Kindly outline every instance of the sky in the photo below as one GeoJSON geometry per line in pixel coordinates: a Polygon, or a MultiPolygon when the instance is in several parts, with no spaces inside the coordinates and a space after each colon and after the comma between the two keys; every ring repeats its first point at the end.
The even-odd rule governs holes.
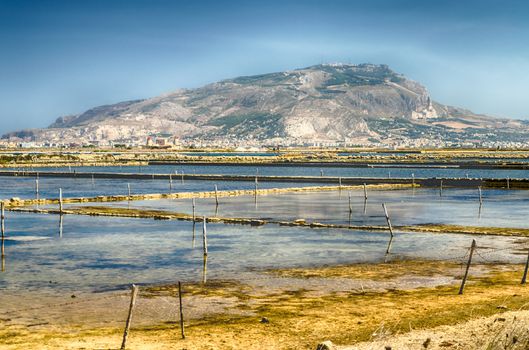
{"type": "Polygon", "coordinates": [[[529,2],[510,0],[366,0],[246,1],[92,0],[37,0],[0,0],[0,134],[14,130],[47,126],[60,116],[80,113],[95,106],[154,96],[180,88],[193,88],[226,78],[301,68],[320,63],[382,63],[427,87],[435,101],[495,116],[529,119],[529,2]]]}

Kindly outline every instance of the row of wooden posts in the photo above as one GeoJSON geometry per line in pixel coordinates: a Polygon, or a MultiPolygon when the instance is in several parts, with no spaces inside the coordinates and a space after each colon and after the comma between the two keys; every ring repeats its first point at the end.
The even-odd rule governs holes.
{"type": "MultiPolygon", "coordinates": [[[[131,289],[131,300],[129,305],[129,309],[122,340],[121,350],[126,349],[126,345],[128,336],[130,329],[134,307],[136,303],[137,295],[138,297],[139,288],[136,284],[132,284],[131,289]]],[[[202,220],[203,224],[203,235],[202,233],[203,241],[203,256],[204,260],[203,275],[203,283],[206,283],[206,268],[208,251],[207,234],[207,219],[204,215],[202,220]]],[[[182,339],[185,339],[185,333],[184,318],[182,298],[182,284],[179,280],[178,284],[179,314],[181,334],[182,339]]],[[[193,198],[193,226],[195,223],[195,201],[193,198]]]]}

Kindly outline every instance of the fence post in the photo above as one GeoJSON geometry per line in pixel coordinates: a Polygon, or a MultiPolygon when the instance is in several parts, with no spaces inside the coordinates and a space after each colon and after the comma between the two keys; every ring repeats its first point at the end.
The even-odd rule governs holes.
{"type": "Polygon", "coordinates": [[[529,268],[529,252],[528,250],[528,254],[524,270],[524,273],[522,279],[521,284],[526,284],[527,276],[529,268]]]}
{"type": "Polygon", "coordinates": [[[384,210],[384,212],[389,229],[391,236],[392,238],[393,236],[393,231],[389,215],[388,214],[387,209],[385,203],[382,203],[382,206],[384,210]]]}
{"type": "Polygon", "coordinates": [[[181,283],[179,280],[178,285],[179,303],[180,319],[180,323],[181,333],[182,339],[185,339],[184,320],[183,312],[182,295],[181,283]]]}
{"type": "Polygon", "coordinates": [[[128,315],[124,332],[122,344],[120,350],[125,350],[126,349],[126,345],[128,334],[130,330],[131,321],[132,317],[133,309],[135,305],[136,299],[138,292],[138,288],[137,286],[133,284],[131,290],[131,300],[130,302],[128,315]]]}
{"type": "Polygon", "coordinates": [[[216,183],[214,188],[215,190],[215,195],[216,205],[218,208],[219,203],[218,198],[218,189],[216,183]]]}
{"type": "Polygon", "coordinates": [[[473,253],[476,247],[476,242],[473,238],[470,250],[469,257],[466,268],[458,294],[461,295],[463,294],[465,284],[468,276],[469,268],[470,267],[473,255],[473,253]]]}
{"type": "Polygon", "coordinates": [[[206,219],[205,215],[203,218],[203,252],[204,256],[206,256],[208,255],[207,238],[206,219]]]}
{"type": "Polygon", "coordinates": [[[63,201],[62,192],[62,188],[59,188],[59,209],[61,216],[63,212],[63,201]]]}
{"type": "Polygon", "coordinates": [[[5,204],[2,200],[2,202],[0,202],[1,220],[1,232],[2,240],[4,239],[5,233],[5,204]]]}

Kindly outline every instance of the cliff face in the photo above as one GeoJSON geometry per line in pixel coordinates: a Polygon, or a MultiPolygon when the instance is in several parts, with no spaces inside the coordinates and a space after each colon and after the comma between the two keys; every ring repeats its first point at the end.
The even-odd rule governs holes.
{"type": "Polygon", "coordinates": [[[291,71],[235,78],[214,83],[201,88],[180,90],[150,99],[122,102],[117,104],[97,107],[79,115],[59,118],[50,128],[32,131],[33,139],[56,142],[60,140],[97,141],[139,140],[156,133],[172,134],[182,139],[190,138],[202,140],[265,143],[298,143],[318,141],[343,141],[364,144],[394,140],[428,139],[434,137],[461,137],[470,130],[502,128],[515,129],[521,127],[523,123],[479,116],[464,110],[435,103],[423,86],[392,71],[388,66],[371,64],[351,65],[319,65],[291,71]]]}

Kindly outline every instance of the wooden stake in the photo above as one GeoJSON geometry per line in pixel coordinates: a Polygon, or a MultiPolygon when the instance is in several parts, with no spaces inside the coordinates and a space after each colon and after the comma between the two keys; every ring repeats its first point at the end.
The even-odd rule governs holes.
{"type": "Polygon", "coordinates": [[[506,182],[507,180],[507,189],[510,189],[510,179],[508,176],[506,182]]]}
{"type": "Polygon", "coordinates": [[[178,285],[179,303],[180,319],[180,323],[181,333],[182,339],[185,339],[184,320],[183,312],[182,295],[181,283],[179,280],[178,285]]]}
{"type": "Polygon", "coordinates": [[[127,183],[128,193],[129,201],[131,197],[131,190],[130,183],[127,183]]]}
{"type": "Polygon", "coordinates": [[[528,254],[524,270],[523,276],[521,282],[521,284],[526,284],[527,277],[529,266],[529,252],[528,250],[528,254]]]}
{"type": "Polygon", "coordinates": [[[414,188],[415,184],[415,177],[414,173],[410,174],[412,175],[412,185],[414,188]]]}
{"type": "Polygon", "coordinates": [[[352,207],[351,198],[351,194],[350,190],[348,194],[349,208],[349,213],[352,213],[352,207]]]}
{"type": "Polygon", "coordinates": [[[62,192],[62,188],[59,188],[59,210],[61,215],[63,211],[63,201],[62,192]]]}
{"type": "Polygon", "coordinates": [[[39,192],[39,180],[37,177],[35,180],[35,193],[38,198],[39,192]]]}
{"type": "Polygon", "coordinates": [[[439,191],[440,197],[442,197],[443,191],[443,180],[440,181],[440,186],[439,191]]]}
{"type": "Polygon", "coordinates": [[[181,176],[181,183],[184,184],[184,172],[182,169],[181,176]]]}
{"type": "Polygon", "coordinates": [[[342,179],[343,178],[339,177],[339,187],[341,191],[342,183],[342,179]]]}
{"type": "Polygon", "coordinates": [[[480,185],[478,188],[479,196],[479,200],[481,206],[483,202],[482,199],[482,190],[480,185]]]}
{"type": "Polygon", "coordinates": [[[5,204],[2,200],[2,202],[0,202],[1,220],[1,233],[2,239],[4,239],[5,233],[5,204]]]}
{"type": "Polygon", "coordinates": [[[206,256],[208,255],[207,238],[206,219],[206,218],[204,215],[203,220],[203,250],[204,256],[206,256]]]}
{"type": "Polygon", "coordinates": [[[172,191],[173,187],[172,174],[169,174],[169,183],[170,191],[172,191]]]}
{"type": "Polygon", "coordinates": [[[255,180],[255,186],[254,195],[255,199],[257,199],[258,183],[258,179],[256,175],[255,180]]]}
{"type": "Polygon", "coordinates": [[[136,299],[138,292],[138,288],[137,286],[133,284],[131,290],[131,298],[128,315],[124,332],[123,339],[121,347],[121,350],[125,350],[126,349],[126,345],[128,334],[130,330],[131,321],[132,317],[133,309],[135,305],[136,299]]]}
{"type": "Polygon", "coordinates": [[[382,206],[384,210],[384,212],[389,229],[391,236],[392,238],[393,236],[393,231],[389,215],[388,214],[387,209],[385,203],[382,203],[382,206]]]}
{"type": "Polygon", "coordinates": [[[215,195],[216,205],[218,208],[219,203],[218,198],[218,189],[216,183],[214,188],[215,190],[215,195]]]}
{"type": "Polygon", "coordinates": [[[324,174],[323,169],[320,169],[320,175],[322,178],[324,174]]]}
{"type": "Polygon", "coordinates": [[[466,268],[460,288],[458,294],[461,295],[463,294],[465,284],[468,276],[469,268],[471,264],[472,259],[474,250],[475,250],[476,245],[476,241],[474,240],[472,240],[469,257],[466,268]]]}

